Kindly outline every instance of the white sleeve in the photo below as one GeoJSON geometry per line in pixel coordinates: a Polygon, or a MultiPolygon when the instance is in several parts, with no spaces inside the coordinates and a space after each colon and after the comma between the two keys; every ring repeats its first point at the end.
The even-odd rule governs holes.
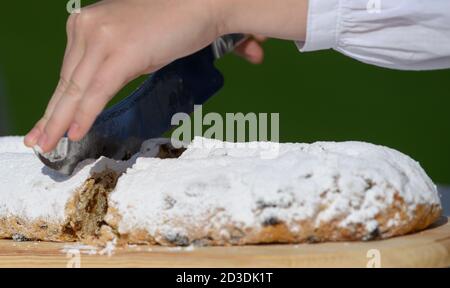
{"type": "Polygon", "coordinates": [[[363,62],[389,68],[407,70],[421,70],[450,68],[450,0],[309,0],[306,41],[297,43],[300,51],[305,52],[332,48],[346,55],[363,62]]]}

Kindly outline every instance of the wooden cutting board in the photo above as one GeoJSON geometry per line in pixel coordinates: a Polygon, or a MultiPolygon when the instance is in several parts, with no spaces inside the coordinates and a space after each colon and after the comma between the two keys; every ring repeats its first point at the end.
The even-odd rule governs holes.
{"type": "Polygon", "coordinates": [[[381,241],[286,245],[270,245],[235,247],[189,247],[185,248],[175,247],[145,246],[135,246],[103,250],[72,243],[24,242],[14,242],[10,240],[0,240],[0,267],[381,267],[450,267],[450,224],[447,218],[442,218],[427,230],[414,234],[381,241]]]}

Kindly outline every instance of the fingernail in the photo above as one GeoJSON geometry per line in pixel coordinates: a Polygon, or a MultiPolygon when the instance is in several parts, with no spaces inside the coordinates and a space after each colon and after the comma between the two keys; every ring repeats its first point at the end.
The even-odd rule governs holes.
{"type": "Polygon", "coordinates": [[[40,134],[40,130],[36,127],[34,127],[25,137],[25,142],[31,146],[34,146],[36,143],[40,134]]]}
{"type": "Polygon", "coordinates": [[[77,123],[72,123],[69,129],[68,134],[69,138],[76,138],[77,135],[80,128],[79,124],[77,123]]]}
{"type": "Polygon", "coordinates": [[[41,148],[42,147],[37,146],[39,145],[34,145],[33,148],[34,151],[40,154],[43,154],[43,152],[41,148]]]}
{"type": "Polygon", "coordinates": [[[37,144],[41,149],[41,151],[45,150],[42,148],[46,145],[47,139],[48,138],[46,133],[44,132],[39,139],[37,144]]]}

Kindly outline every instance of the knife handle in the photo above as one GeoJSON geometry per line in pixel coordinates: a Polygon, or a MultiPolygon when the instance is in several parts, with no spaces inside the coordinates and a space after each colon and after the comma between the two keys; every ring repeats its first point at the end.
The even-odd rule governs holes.
{"type": "Polygon", "coordinates": [[[221,37],[215,40],[211,45],[213,52],[215,58],[218,59],[222,57],[226,54],[233,51],[235,48],[248,39],[249,39],[249,36],[244,34],[238,33],[234,33],[236,34],[228,34],[221,37]]]}

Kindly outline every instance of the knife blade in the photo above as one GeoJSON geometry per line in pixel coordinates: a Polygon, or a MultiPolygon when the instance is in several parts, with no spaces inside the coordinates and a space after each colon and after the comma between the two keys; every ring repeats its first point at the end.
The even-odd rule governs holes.
{"type": "Polygon", "coordinates": [[[103,156],[118,160],[126,160],[139,151],[142,143],[151,138],[159,137],[171,128],[171,120],[173,115],[180,112],[189,113],[193,112],[194,106],[203,104],[218,91],[222,88],[224,81],[222,74],[215,68],[214,61],[232,50],[248,38],[243,34],[229,34],[219,38],[209,46],[189,56],[177,60],[162,68],[149,76],[140,87],[125,99],[100,114],[87,134],[81,141],[75,142],[68,139],[66,135],[59,141],[56,148],[51,152],[43,153],[38,149],[34,149],[37,156],[46,166],[65,175],[71,175],[78,164],[85,159],[96,159],[103,156]]]}

